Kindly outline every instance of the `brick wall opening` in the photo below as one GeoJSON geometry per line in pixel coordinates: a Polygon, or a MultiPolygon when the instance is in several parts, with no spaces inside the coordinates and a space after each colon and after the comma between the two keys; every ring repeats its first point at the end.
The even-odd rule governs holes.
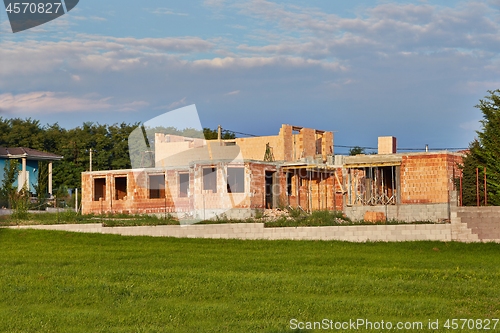
{"type": "Polygon", "coordinates": [[[236,167],[230,167],[232,168],[227,168],[227,189],[228,193],[244,193],[245,191],[244,172],[244,168],[242,167],[234,168],[236,167]]]}
{"type": "Polygon", "coordinates": [[[316,134],[316,154],[322,154],[323,136],[323,134],[317,133],[316,134]]]}
{"type": "Polygon", "coordinates": [[[165,198],[165,176],[166,175],[163,174],[159,175],[149,175],[149,198],[152,199],[165,198]]]}
{"type": "Polygon", "coordinates": [[[210,191],[212,191],[212,193],[217,193],[217,175],[216,168],[212,167],[208,168],[203,168],[203,190],[210,191]]]}
{"type": "Polygon", "coordinates": [[[179,196],[182,197],[188,197],[189,193],[189,173],[179,173],[179,196]]]}
{"type": "Polygon", "coordinates": [[[94,201],[99,201],[101,197],[103,199],[101,200],[106,200],[106,179],[104,178],[97,178],[95,179],[94,180],[94,201]]]}
{"type": "Polygon", "coordinates": [[[274,191],[273,184],[273,180],[275,172],[273,171],[265,171],[265,207],[269,209],[273,208],[273,189],[274,191]]]}
{"type": "Polygon", "coordinates": [[[347,200],[346,204],[349,206],[354,205],[396,205],[399,201],[400,195],[398,191],[399,184],[399,168],[396,166],[369,166],[361,168],[348,168],[347,183],[347,200]]]}
{"type": "Polygon", "coordinates": [[[115,177],[115,200],[123,200],[127,195],[127,179],[126,175],[121,177],[115,177]]]}
{"type": "Polygon", "coordinates": [[[292,183],[293,185],[293,178],[294,174],[290,172],[287,172],[286,175],[287,184],[286,182],[287,192],[288,197],[293,195],[292,189],[293,191],[292,183]]]}

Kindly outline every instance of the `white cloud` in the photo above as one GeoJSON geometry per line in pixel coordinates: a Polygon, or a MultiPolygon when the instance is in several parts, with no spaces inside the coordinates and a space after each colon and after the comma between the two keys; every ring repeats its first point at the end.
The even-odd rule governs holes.
{"type": "Polygon", "coordinates": [[[80,16],[74,15],[70,18],[79,21],[88,21],[86,20],[95,21],[99,21],[103,22],[108,20],[107,19],[102,17],[96,16],[88,16],[90,17],[84,16],[80,16]]]}
{"type": "Polygon", "coordinates": [[[213,43],[207,41],[197,37],[173,38],[170,37],[166,38],[144,38],[140,39],[134,38],[122,38],[110,39],[115,42],[121,44],[131,47],[143,47],[170,52],[204,52],[208,51],[214,47],[213,43]]]}
{"type": "Polygon", "coordinates": [[[158,8],[151,10],[149,10],[151,13],[161,15],[170,15],[185,16],[189,16],[189,14],[185,13],[176,12],[169,8],[161,7],[163,8],[158,8]]]}
{"type": "Polygon", "coordinates": [[[216,7],[220,7],[224,6],[227,2],[227,0],[204,0],[203,3],[206,6],[216,7]]]}
{"type": "Polygon", "coordinates": [[[144,101],[136,101],[120,103],[112,103],[112,97],[100,98],[94,94],[80,97],[72,96],[66,93],[43,91],[37,91],[28,93],[16,94],[8,93],[0,94],[0,110],[2,113],[13,114],[21,113],[38,115],[45,114],[62,113],[87,112],[103,110],[118,111],[136,111],[145,107],[149,106],[149,103],[144,101]]]}
{"type": "Polygon", "coordinates": [[[177,101],[170,103],[166,108],[166,109],[171,110],[178,108],[180,106],[186,105],[186,97],[183,98],[177,101]]]}
{"type": "Polygon", "coordinates": [[[70,96],[66,94],[46,91],[40,91],[34,92],[14,95],[9,93],[0,94],[0,110],[7,113],[14,113],[21,110],[24,113],[31,113],[35,114],[69,112],[109,109],[113,106],[109,103],[110,98],[93,99],[70,96]]]}
{"type": "Polygon", "coordinates": [[[320,67],[332,70],[346,70],[346,68],[337,63],[325,63],[317,60],[300,58],[301,57],[248,57],[242,58],[227,57],[223,58],[218,58],[197,60],[193,61],[193,67],[206,68],[233,69],[238,69],[262,67],[286,67],[293,68],[316,67],[320,67]]]}
{"type": "Polygon", "coordinates": [[[122,104],[124,105],[119,106],[118,110],[121,111],[136,111],[145,107],[149,106],[149,103],[144,101],[133,101],[133,102],[122,104]]]}
{"type": "Polygon", "coordinates": [[[262,32],[253,36],[258,45],[240,45],[241,51],[281,54],[291,54],[324,58],[330,56],[345,58],[359,55],[356,50],[362,53],[415,51],[423,54],[453,49],[456,53],[466,48],[474,50],[481,48],[500,51],[500,26],[494,11],[483,3],[471,2],[455,7],[442,7],[426,4],[400,4],[394,3],[382,4],[360,10],[356,18],[344,18],[318,9],[280,4],[265,0],[253,0],[237,5],[242,13],[268,25],[262,32]],[[263,45],[262,41],[267,39],[268,43],[263,45]]]}
{"type": "Polygon", "coordinates": [[[28,40],[21,42],[4,41],[0,50],[0,58],[4,65],[0,67],[0,86],[9,82],[9,76],[17,77],[56,72],[62,66],[101,72],[106,70],[119,71],[137,68],[147,65],[147,58],[166,61],[177,59],[173,56],[207,51],[214,47],[212,43],[196,37],[176,38],[118,38],[94,36],[82,36],[78,41],[61,41],[57,42],[28,40]]]}

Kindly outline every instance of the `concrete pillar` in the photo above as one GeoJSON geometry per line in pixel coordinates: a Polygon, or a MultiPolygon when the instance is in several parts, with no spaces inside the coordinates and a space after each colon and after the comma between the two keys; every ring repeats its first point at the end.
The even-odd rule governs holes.
{"type": "MultiPolygon", "coordinates": [[[[22,158],[22,171],[20,179],[21,180],[20,183],[19,189],[23,189],[26,185],[27,180],[26,173],[26,158],[22,158]]],[[[28,189],[29,191],[29,188],[28,189]]]]}
{"type": "Polygon", "coordinates": [[[49,161],[48,168],[48,191],[50,196],[52,196],[52,161],[49,161]]]}

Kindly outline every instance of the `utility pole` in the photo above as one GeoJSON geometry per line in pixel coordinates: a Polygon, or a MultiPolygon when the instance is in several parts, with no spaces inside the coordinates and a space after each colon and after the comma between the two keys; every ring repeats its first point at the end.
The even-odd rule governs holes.
{"type": "Polygon", "coordinates": [[[486,167],[484,167],[484,205],[487,206],[487,182],[486,167]]]}
{"type": "Polygon", "coordinates": [[[476,197],[477,205],[479,208],[480,204],[480,200],[479,187],[479,168],[476,168],[476,197]]]}
{"type": "Polygon", "coordinates": [[[90,172],[92,172],[92,148],[90,148],[90,172]]]}

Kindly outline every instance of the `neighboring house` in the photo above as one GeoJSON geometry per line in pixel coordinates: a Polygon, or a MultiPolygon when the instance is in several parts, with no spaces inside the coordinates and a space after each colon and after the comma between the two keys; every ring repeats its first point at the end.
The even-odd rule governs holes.
{"type": "Polygon", "coordinates": [[[0,184],[4,178],[4,168],[7,160],[17,160],[19,167],[18,178],[14,185],[21,189],[24,185],[28,186],[30,192],[34,193],[36,192],[34,186],[38,184],[39,164],[40,161],[48,161],[48,193],[52,194],[52,162],[60,160],[64,157],[58,155],[29,148],[19,147],[10,148],[0,147],[0,184]]]}
{"type": "Polygon", "coordinates": [[[223,214],[229,217],[244,218],[251,216],[258,209],[285,207],[299,207],[306,211],[323,210],[341,210],[352,219],[363,219],[365,212],[378,212],[389,218],[408,220],[444,220],[449,218],[450,207],[455,178],[460,174],[456,165],[462,161],[462,154],[449,152],[396,153],[396,139],[392,137],[379,137],[379,154],[350,156],[334,155],[333,133],[283,124],[278,135],[224,140],[207,140],[160,134],[155,135],[155,167],[138,169],[86,172],[82,173],[82,213],[124,212],[129,213],[171,213],[180,217],[206,219],[223,214]]]}

